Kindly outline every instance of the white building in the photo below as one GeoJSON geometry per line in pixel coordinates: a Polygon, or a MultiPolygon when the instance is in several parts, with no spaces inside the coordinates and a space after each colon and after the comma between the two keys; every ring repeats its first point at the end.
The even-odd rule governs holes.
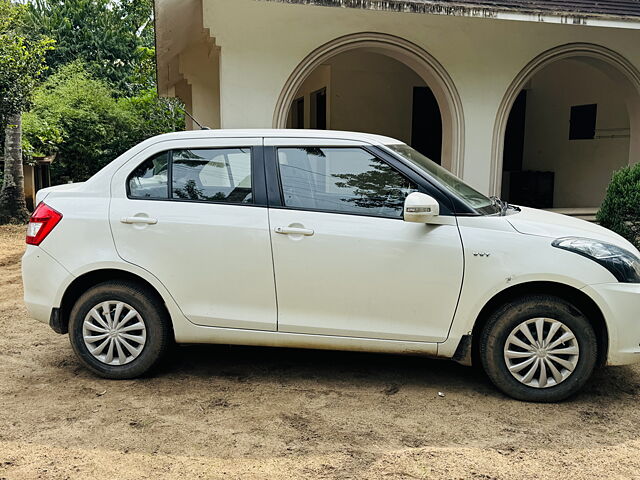
{"type": "Polygon", "coordinates": [[[416,147],[487,194],[497,194],[513,202],[548,208],[570,209],[575,214],[591,215],[601,202],[613,170],[640,160],[640,0],[565,1],[495,0],[156,0],[158,84],[160,94],[181,97],[195,118],[213,128],[290,127],[364,131],[396,137],[416,147]]]}

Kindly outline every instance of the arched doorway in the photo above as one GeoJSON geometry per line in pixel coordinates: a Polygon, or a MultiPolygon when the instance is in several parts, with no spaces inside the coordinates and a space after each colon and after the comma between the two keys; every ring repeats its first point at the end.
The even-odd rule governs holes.
{"type": "Polygon", "coordinates": [[[603,199],[613,171],[640,159],[640,76],[633,66],[620,56],[599,46],[579,44],[560,47],[543,54],[528,65],[512,84],[500,109],[494,137],[494,166],[493,191],[512,203],[541,208],[558,209],[563,212],[592,218],[603,199]]]}
{"type": "Polygon", "coordinates": [[[287,81],[278,100],[274,117],[274,128],[310,128],[364,131],[394,137],[413,145],[458,175],[462,175],[463,135],[463,117],[461,101],[449,76],[437,61],[417,46],[400,38],[378,33],[362,33],[339,38],[313,51],[296,68],[287,81]]]}

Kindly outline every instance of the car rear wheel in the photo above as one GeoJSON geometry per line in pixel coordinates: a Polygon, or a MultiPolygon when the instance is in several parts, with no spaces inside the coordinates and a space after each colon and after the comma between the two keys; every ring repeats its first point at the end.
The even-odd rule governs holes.
{"type": "Polygon", "coordinates": [[[168,349],[171,339],[171,330],[168,316],[162,305],[162,300],[155,294],[135,284],[120,282],[106,282],[91,288],[78,299],[71,312],[69,330],[71,344],[80,361],[91,371],[105,378],[120,379],[134,378],[144,374],[157,365],[168,349]]]}
{"type": "Polygon", "coordinates": [[[505,304],[491,315],[480,337],[480,354],[484,369],[493,383],[507,395],[520,400],[538,402],[553,402],[562,400],[576,393],[587,381],[595,368],[597,356],[597,342],[594,330],[585,315],[573,305],[560,298],[544,295],[535,295],[518,299],[505,304]]]}

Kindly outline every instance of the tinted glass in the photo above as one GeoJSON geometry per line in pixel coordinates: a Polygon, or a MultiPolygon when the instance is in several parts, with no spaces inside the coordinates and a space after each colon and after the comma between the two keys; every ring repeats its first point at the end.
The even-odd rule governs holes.
{"type": "Polygon", "coordinates": [[[289,207],[389,217],[402,217],[404,200],[409,193],[418,190],[415,185],[387,164],[361,148],[330,148],[306,147],[304,148],[282,148],[278,150],[278,157],[285,205],[289,207]]]}
{"type": "Polygon", "coordinates": [[[163,152],[147,160],[135,169],[130,176],[128,180],[129,196],[135,198],[164,199],[168,199],[168,164],[169,152],[163,152]]]}
{"type": "Polygon", "coordinates": [[[173,150],[172,177],[172,197],[178,199],[207,201],[231,203],[252,203],[251,166],[251,148],[225,148],[221,149],[173,150]]]}
{"type": "Polygon", "coordinates": [[[447,170],[412,148],[404,144],[386,145],[398,154],[418,167],[426,171],[441,184],[445,188],[457,196],[479,213],[484,214],[494,214],[500,212],[500,208],[495,206],[495,204],[490,198],[479,192],[455,176],[447,170]]]}

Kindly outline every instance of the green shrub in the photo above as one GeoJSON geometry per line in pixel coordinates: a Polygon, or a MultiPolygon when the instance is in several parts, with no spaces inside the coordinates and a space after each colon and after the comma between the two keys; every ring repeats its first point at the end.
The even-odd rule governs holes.
{"type": "Polygon", "coordinates": [[[52,183],[56,184],[68,181],[84,181],[108,163],[133,146],[149,137],[162,133],[184,129],[184,118],[179,100],[158,98],[156,91],[143,91],[133,97],[117,97],[113,89],[104,81],[91,76],[83,63],[75,62],[62,67],[34,91],[32,110],[23,115],[24,148],[27,155],[45,155],[58,154],[51,167],[52,183]]]}
{"type": "Polygon", "coordinates": [[[640,248],[640,163],[621,169],[615,173],[607,190],[605,199],[596,217],[597,221],[603,226],[610,229],[626,238],[638,248],[640,248]]]}

